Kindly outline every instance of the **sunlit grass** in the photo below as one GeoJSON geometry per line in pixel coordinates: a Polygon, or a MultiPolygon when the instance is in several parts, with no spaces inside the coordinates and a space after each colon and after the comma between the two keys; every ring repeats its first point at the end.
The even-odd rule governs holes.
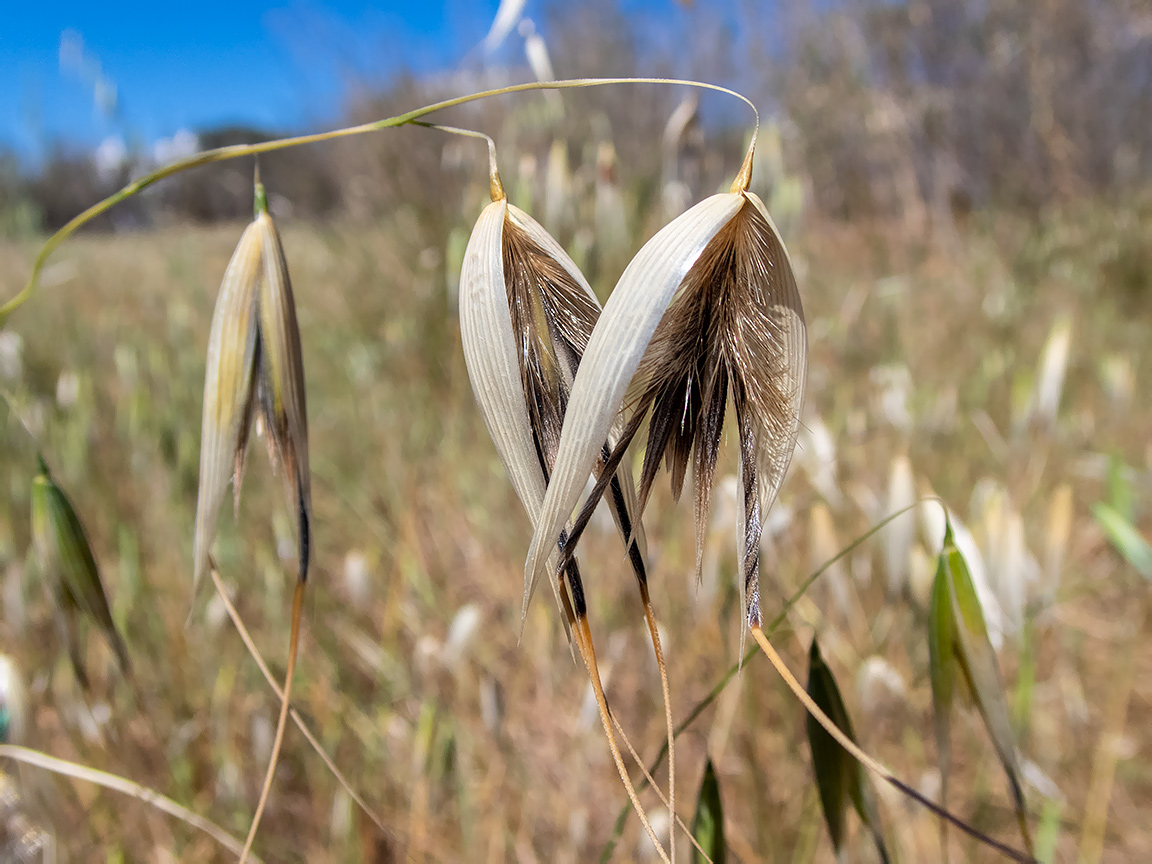
{"type": "MultiPolygon", "coordinates": [[[[408,836],[426,838],[425,860],[505,860],[528,848],[541,860],[587,861],[600,853],[624,796],[550,603],[534,603],[517,646],[527,521],[504,475],[470,394],[441,249],[412,248],[420,233],[402,219],[376,227],[285,227],[307,371],[316,551],[294,702],[359,791],[392,826],[394,837],[378,838],[291,726],[258,846],[264,860],[373,861],[379,843],[400,855],[408,836]],[[479,631],[446,646],[458,609],[479,606],[479,631]]],[[[1027,650],[1009,633],[1000,656],[1022,758],[1035,763],[1065,797],[1055,860],[1074,855],[1098,758],[1118,758],[1102,848],[1118,860],[1140,860],[1152,841],[1139,815],[1152,805],[1152,779],[1138,757],[1152,742],[1147,713],[1148,662],[1145,584],[1108,545],[1089,508],[1109,496],[1109,456],[1126,466],[1135,526],[1149,532],[1147,440],[1150,314],[1130,273],[1148,265],[1127,215],[1100,209],[1031,226],[1004,216],[971,227],[960,257],[933,252],[875,228],[812,227],[791,242],[810,323],[809,429],[819,416],[835,443],[837,500],[825,501],[836,541],[846,543],[883,515],[893,458],[907,454],[917,486],[941,494],[983,545],[989,530],[979,480],[994,479],[1022,520],[1027,550],[1044,565],[1050,500],[1062,483],[1072,485],[1072,523],[1053,604],[1027,592],[1027,650]],[[1064,314],[1073,321],[1067,374],[1055,423],[1012,426],[1034,385],[1048,334],[1064,314]],[[1136,384],[1125,400],[1115,387],[1117,363],[1136,384]]],[[[89,642],[95,698],[112,709],[99,746],[77,729],[78,697],[52,629],[47,599],[25,564],[34,448],[13,418],[0,424],[0,574],[6,585],[0,634],[30,683],[32,746],[134,779],[243,837],[265,767],[278,706],[219,608],[208,600],[187,630],[204,354],[214,295],[240,226],[119,236],[82,236],[61,249],[45,277],[43,293],[10,323],[23,338],[22,371],[2,385],[17,399],[84,520],[144,697],[136,704],[97,637],[89,642]],[[13,599],[21,582],[28,606],[22,626],[13,599]]],[[[879,539],[851,556],[843,569],[848,606],[822,581],[789,619],[801,637],[775,639],[793,669],[802,669],[812,625],[844,692],[862,746],[929,792],[935,770],[924,603],[917,597],[917,560],[935,560],[918,525],[906,595],[887,598],[884,550],[879,539]],[[883,698],[866,714],[853,685],[861,662],[878,653],[902,675],[908,695],[883,698]]],[[[708,751],[722,791],[730,847],[774,860],[832,860],[804,748],[804,712],[757,660],[677,743],[682,788],[695,789],[708,751]]],[[[740,617],[730,537],[722,543],[715,591],[695,587],[692,516],[658,484],[648,513],[654,605],[665,632],[675,719],[683,718],[737,657],[740,617]]],[[[614,712],[647,758],[664,739],[659,686],[631,576],[611,526],[590,530],[584,551],[590,615],[614,712]]],[[[279,480],[253,458],[238,523],[223,515],[215,556],[260,647],[281,679],[294,548],[279,480]]],[[[70,851],[93,861],[118,848],[137,861],[164,846],[180,860],[226,860],[213,843],[135,803],[54,780],[45,809],[70,851]]],[[[821,501],[801,451],[781,494],[778,528],[764,550],[764,607],[769,617],[814,565],[812,507],[821,501]]],[[[1015,822],[998,763],[972,713],[955,718],[949,803],[986,832],[1011,839],[1015,822]]],[[[937,823],[923,811],[879,788],[885,825],[903,860],[935,860],[937,823]]],[[[12,297],[24,283],[36,246],[0,247],[0,296],[12,297]]],[[[640,856],[647,843],[632,820],[620,857],[640,856]]],[[[954,861],[985,856],[954,837],[954,861]]],[[[868,839],[856,831],[852,849],[865,856],[868,839]]],[[[731,452],[722,455],[720,475],[735,470],[731,452]]],[[[715,531],[730,531],[717,504],[715,531]]],[[[1028,790],[1038,812],[1045,793],[1028,790]]]]}

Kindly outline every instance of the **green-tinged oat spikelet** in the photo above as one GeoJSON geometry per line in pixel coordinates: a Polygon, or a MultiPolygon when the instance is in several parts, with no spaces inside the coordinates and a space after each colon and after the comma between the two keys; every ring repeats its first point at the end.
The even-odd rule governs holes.
{"type": "MultiPolygon", "coordinates": [[[[834,739],[810,713],[805,720],[817,785],[829,833],[838,859],[846,839],[847,807],[850,801],[873,838],[881,861],[887,863],[890,859],[882,830],[874,792],[864,773],[864,767],[834,739]]],[[[849,739],[856,740],[853,727],[834,677],[822,658],[817,640],[814,636],[810,647],[807,691],[813,700],[849,739]]]]}
{"type": "Polygon", "coordinates": [[[294,299],[281,241],[268,210],[264,188],[257,178],[254,189],[256,218],[245,230],[227,268],[214,311],[209,340],[202,427],[200,475],[194,546],[194,592],[209,569],[218,512],[231,474],[235,505],[238,509],[248,438],[254,419],[259,418],[274,471],[283,472],[289,506],[294,519],[298,546],[298,576],[293,599],[288,662],[279,718],[269,764],[257,807],[240,860],[246,860],[261,820],[280,751],[289,710],[305,585],[311,552],[311,512],[308,434],[302,353],[294,299]]]}
{"type": "Polygon", "coordinates": [[[1031,855],[1032,847],[1020,768],[996,655],[989,638],[980,603],[963,557],[955,545],[951,527],[948,523],[932,592],[929,613],[930,681],[932,687],[939,765],[941,774],[941,800],[945,805],[950,757],[950,716],[957,691],[962,685],[976,705],[1008,780],[1013,803],[1026,849],[1031,855]]]}
{"type": "Polygon", "coordinates": [[[84,690],[90,687],[84,653],[84,642],[79,631],[82,619],[96,625],[110,644],[124,675],[131,676],[131,664],[126,646],[113,620],[107,598],[85,530],[70,501],[54,480],[43,457],[38,455],[38,472],[32,481],[31,504],[32,539],[41,571],[54,602],[59,633],[66,645],[77,678],[84,690]]]}
{"type": "Polygon", "coordinates": [[[244,469],[248,437],[254,419],[259,415],[274,469],[283,471],[288,500],[298,538],[298,577],[306,580],[311,548],[311,510],[308,436],[302,356],[294,299],[280,238],[268,213],[262,185],[256,184],[256,218],[244,231],[224,275],[213,316],[208,346],[201,442],[200,474],[194,546],[194,592],[206,574],[219,509],[231,477],[237,508],[244,469]]]}

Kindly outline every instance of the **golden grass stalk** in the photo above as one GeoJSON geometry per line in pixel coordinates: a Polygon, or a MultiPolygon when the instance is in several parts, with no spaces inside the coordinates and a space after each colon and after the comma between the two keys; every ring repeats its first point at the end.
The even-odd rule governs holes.
{"type": "Polygon", "coordinates": [[[932,801],[898,778],[873,757],[866,753],[834,723],[805,690],[770,643],[761,628],[758,626],[751,628],[752,635],[762,651],[789,688],[809,713],[832,738],[867,769],[931,811],[938,817],[954,825],[980,842],[999,852],[1009,859],[1027,864],[1035,864],[1035,858],[1029,853],[1023,853],[984,834],[932,801]]]}
{"type": "MultiPolygon", "coordinates": [[[[54,757],[29,748],[8,744],[0,744],[0,758],[9,759],[120,792],[143,802],[207,834],[232,853],[239,855],[242,849],[242,844],[218,826],[163,795],[126,778],[54,757]]],[[[253,856],[254,861],[260,860],[253,856]]]]}
{"type": "Polygon", "coordinates": [[[281,697],[281,707],[268,767],[258,803],[245,844],[239,858],[239,864],[244,864],[252,847],[268,797],[283,740],[290,703],[293,676],[297,657],[300,623],[302,616],[305,581],[298,580],[294,589],[288,659],[283,690],[281,697]]]}
{"type": "MultiPolygon", "coordinates": [[[[390,830],[381,817],[376,814],[356,791],[308,727],[299,712],[294,708],[289,708],[289,714],[295,724],[342,788],[383,834],[390,835],[390,830]]],[[[210,562],[209,573],[219,597],[250,655],[277,698],[284,702],[284,691],[275,680],[228,595],[214,562],[210,562]]]]}
{"type": "MultiPolygon", "coordinates": [[[[793,608],[806,594],[813,584],[835,564],[845,559],[872,537],[901,516],[930,501],[942,504],[939,498],[930,497],[893,513],[876,523],[868,530],[838,551],[835,555],[809,574],[788,598],[773,620],[764,629],[769,638],[784,624],[793,608]]],[[[700,700],[674,730],[674,737],[678,737],[685,731],[712,705],[745,665],[761,652],[759,645],[738,658],[704,698],[700,700]]],[[[601,864],[610,860],[616,844],[622,834],[630,805],[624,804],[617,817],[612,835],[600,855],[601,864]]],[[[648,767],[642,771],[648,785],[655,785],[651,779],[651,774],[656,771],[668,751],[663,748],[648,767]]]]}

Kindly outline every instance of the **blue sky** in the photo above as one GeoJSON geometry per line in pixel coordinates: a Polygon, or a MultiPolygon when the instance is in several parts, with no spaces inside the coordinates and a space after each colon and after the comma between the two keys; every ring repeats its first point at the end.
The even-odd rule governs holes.
{"type": "Polygon", "coordinates": [[[201,0],[195,3],[92,2],[88,0],[17,0],[6,8],[0,50],[0,144],[28,157],[42,152],[49,141],[62,140],[88,147],[116,134],[135,146],[145,146],[180,129],[239,122],[285,129],[325,123],[338,114],[342,95],[350,82],[382,80],[402,69],[423,72],[453,66],[486,34],[499,0],[446,0],[440,3],[368,3],[349,0],[287,0],[264,2],[201,0]],[[96,68],[116,88],[117,113],[109,118],[95,108],[96,68]],[[64,33],[79,35],[84,61],[61,68],[61,41],[64,33]]]}
{"type": "MultiPolygon", "coordinates": [[[[342,98],[351,84],[380,82],[402,70],[422,73],[455,67],[485,37],[500,0],[442,0],[438,2],[358,2],[354,0],[203,0],[193,3],[147,3],[125,0],[95,3],[90,0],[15,0],[7,6],[0,41],[0,149],[13,149],[24,159],[34,161],[56,143],[89,150],[109,137],[123,139],[131,150],[147,150],[180,130],[240,123],[287,131],[331,125],[340,113],[342,98]],[[116,112],[110,116],[96,108],[96,80],[101,78],[116,89],[116,112]],[[71,46],[71,62],[62,58],[62,39],[71,46]]],[[[672,0],[620,0],[626,13],[684,24],[683,8],[672,0]]],[[[522,47],[513,35],[496,60],[523,63],[522,47]]],[[[528,0],[524,14],[541,19],[544,0],[528,0]]]]}

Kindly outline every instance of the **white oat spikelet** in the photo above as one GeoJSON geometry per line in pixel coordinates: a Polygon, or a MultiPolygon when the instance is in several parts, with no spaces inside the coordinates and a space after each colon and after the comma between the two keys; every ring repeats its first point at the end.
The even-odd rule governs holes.
{"type": "MultiPolygon", "coordinates": [[[[508,202],[496,168],[494,146],[490,140],[490,203],[479,216],[465,253],[460,282],[460,322],[462,345],[472,389],[492,439],[514,487],[535,529],[555,465],[573,382],[600,313],[600,305],[586,279],[556,240],[525,212],[508,202]]],[[[653,842],[659,845],[640,807],[614,742],[587,620],[587,607],[577,560],[570,555],[558,564],[567,539],[562,524],[546,557],[554,566],[551,584],[567,628],[586,663],[616,766],[653,842]]],[[[610,509],[626,547],[639,588],[652,643],[660,666],[670,746],[672,740],[667,677],[647,584],[647,554],[630,469],[617,463],[606,475],[610,509]]],[[[605,427],[593,461],[603,465],[618,442],[616,433],[605,427]]],[[[525,579],[521,623],[537,582],[525,579]]]]}
{"type": "Polygon", "coordinates": [[[573,388],[555,467],[526,564],[526,579],[538,580],[600,454],[601,446],[622,410],[626,421],[609,466],[615,467],[646,417],[651,416],[639,491],[641,513],[662,460],[671,470],[673,494],[679,497],[690,462],[696,491],[697,573],[700,569],[713,480],[726,407],[731,393],[739,435],[741,508],[737,547],[748,624],[760,625],[759,546],[763,518],[774,501],[792,457],[798,431],[807,365],[807,334],[799,295],[789,256],[760,198],[748,191],[752,148],[730,192],[707,198],[667,225],[644,246],[622,275],[591,338],[573,388]]]}
{"type": "MultiPolygon", "coordinates": [[[[908,580],[910,568],[909,556],[915,532],[915,513],[908,512],[894,518],[882,531],[882,541],[887,577],[887,589],[889,596],[899,596],[908,580]]],[[[910,461],[906,455],[900,454],[893,459],[890,468],[887,498],[887,511],[889,515],[912,507],[915,503],[915,489],[910,461]]]]}

